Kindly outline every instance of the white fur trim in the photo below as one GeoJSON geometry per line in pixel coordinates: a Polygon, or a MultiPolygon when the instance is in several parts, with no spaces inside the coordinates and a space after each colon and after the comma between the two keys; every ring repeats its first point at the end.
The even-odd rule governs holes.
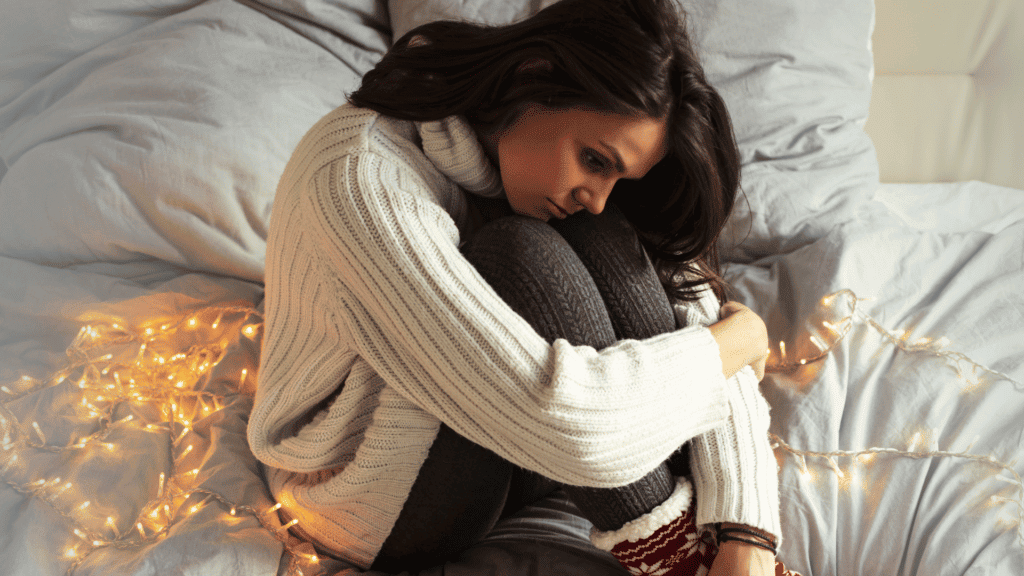
{"type": "Polygon", "coordinates": [[[674,491],[670,497],[647,514],[627,523],[617,530],[604,532],[592,527],[590,535],[591,542],[599,549],[609,551],[616,545],[625,541],[633,542],[650,537],[660,528],[674,521],[689,509],[692,498],[692,485],[686,477],[679,477],[674,491]]]}

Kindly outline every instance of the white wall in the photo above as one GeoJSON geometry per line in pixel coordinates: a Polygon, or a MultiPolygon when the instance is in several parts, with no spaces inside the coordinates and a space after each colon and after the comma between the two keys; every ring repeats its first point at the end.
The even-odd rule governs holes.
{"type": "Polygon", "coordinates": [[[876,69],[870,115],[865,127],[877,147],[883,182],[941,182],[979,180],[1024,190],[1024,0],[876,0],[877,17],[873,43],[876,69]]]}

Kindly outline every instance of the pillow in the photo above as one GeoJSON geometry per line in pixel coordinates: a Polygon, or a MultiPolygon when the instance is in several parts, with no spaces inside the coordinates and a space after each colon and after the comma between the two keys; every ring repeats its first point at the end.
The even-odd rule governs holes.
{"type": "MultiPolygon", "coordinates": [[[[874,18],[873,0],[676,0],[687,13],[689,28],[711,83],[720,91],[731,112],[743,162],[742,184],[747,201],[741,197],[722,237],[722,253],[724,260],[749,261],[769,254],[790,251],[823,236],[835,225],[855,217],[861,204],[868,201],[878,182],[878,168],[873,145],[863,130],[870,100],[872,61],[870,42],[874,18]]],[[[389,0],[394,39],[420,24],[439,19],[466,19],[501,25],[522,18],[554,2],[546,0],[389,0]]]]}
{"type": "Polygon", "coordinates": [[[280,174],[301,136],[320,118],[338,105],[386,50],[390,39],[382,0],[262,0],[258,2],[173,0],[139,3],[134,0],[94,0],[41,3],[23,0],[6,7],[0,30],[0,67],[11,82],[0,83],[0,156],[7,173],[0,172],[0,255],[56,266],[93,262],[161,261],[192,270],[262,281],[267,222],[280,174]]]}

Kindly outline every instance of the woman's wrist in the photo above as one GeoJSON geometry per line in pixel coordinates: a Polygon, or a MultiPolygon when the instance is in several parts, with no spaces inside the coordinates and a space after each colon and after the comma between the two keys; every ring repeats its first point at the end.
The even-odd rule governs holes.
{"type": "Polygon", "coordinates": [[[750,544],[736,541],[728,541],[719,545],[717,555],[730,559],[729,564],[748,565],[774,565],[776,559],[776,555],[770,551],[764,549],[750,544]]]}
{"type": "Polygon", "coordinates": [[[742,575],[746,576],[775,574],[776,560],[774,552],[766,548],[768,542],[775,542],[775,538],[764,531],[740,524],[723,523],[714,525],[719,535],[718,549],[708,576],[733,576],[742,575]],[[726,539],[725,535],[730,535],[729,529],[745,531],[738,533],[744,535],[745,539],[749,538],[749,543],[738,539],[726,539]],[[746,530],[756,534],[745,534],[746,530]],[[758,542],[757,546],[750,542],[758,542]]]}

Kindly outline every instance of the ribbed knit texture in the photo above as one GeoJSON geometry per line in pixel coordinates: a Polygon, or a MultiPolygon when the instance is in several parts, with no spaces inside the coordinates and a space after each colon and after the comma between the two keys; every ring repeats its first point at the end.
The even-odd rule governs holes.
{"type": "MultiPolygon", "coordinates": [[[[729,414],[725,424],[695,438],[691,444],[692,473],[697,496],[696,524],[703,527],[720,522],[733,522],[751,526],[773,534],[781,544],[782,534],[779,512],[778,471],[767,433],[770,422],[769,407],[759,389],[759,383],[753,369],[747,365],[731,378],[727,383],[729,414]]],[[[710,325],[718,320],[720,305],[712,291],[705,289],[699,302],[675,305],[680,326],[710,325]]]]}
{"type": "MultiPolygon", "coordinates": [[[[490,289],[458,251],[460,235],[469,232],[466,191],[493,197],[502,194],[496,173],[469,127],[459,117],[423,124],[395,120],[346,105],[327,115],[305,135],[285,169],[274,204],[267,247],[266,318],[258,389],[248,429],[252,452],[267,466],[270,488],[306,537],[359,567],[368,567],[394,524],[442,420],[463,436],[516,464],[563,483],[602,488],[634,482],[667,458],[682,442],[736,419],[735,384],[726,384],[717,345],[707,329],[697,325],[643,341],[622,341],[601,351],[560,340],[548,345],[490,289]]],[[[717,488],[715,497],[743,496],[736,501],[714,505],[734,512],[754,505],[766,517],[774,506],[777,526],[777,493],[745,485],[717,488]]],[[[773,455],[741,446],[724,461],[744,463],[754,457],[774,463],[773,455]]],[[[717,466],[705,456],[702,466],[717,466]]],[[[777,534],[769,525],[753,524],[777,534]]]]}

